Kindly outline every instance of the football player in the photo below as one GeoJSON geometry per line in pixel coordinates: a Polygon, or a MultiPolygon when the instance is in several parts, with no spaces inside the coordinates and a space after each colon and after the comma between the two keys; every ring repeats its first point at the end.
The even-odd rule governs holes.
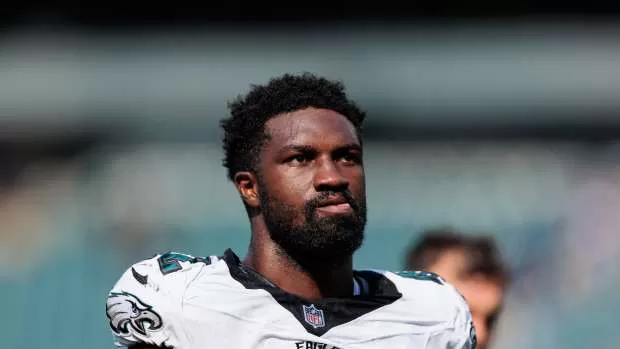
{"type": "Polygon", "coordinates": [[[379,270],[353,270],[352,255],[362,244],[366,219],[366,204],[362,133],[365,112],[346,96],[343,83],[306,73],[273,78],[266,85],[254,85],[247,95],[238,97],[230,104],[231,116],[222,121],[224,161],[229,180],[234,184],[246,209],[251,228],[248,253],[242,259],[230,249],[217,256],[197,257],[171,252],[160,254],[131,266],[113,287],[107,299],[107,313],[115,344],[132,348],[223,349],[470,349],[475,347],[476,339],[468,307],[458,292],[435,274],[424,272],[391,272],[379,270]]]}

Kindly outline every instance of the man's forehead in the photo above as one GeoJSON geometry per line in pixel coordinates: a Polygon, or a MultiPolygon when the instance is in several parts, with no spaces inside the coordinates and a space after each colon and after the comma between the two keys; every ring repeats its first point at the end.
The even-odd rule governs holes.
{"type": "Polygon", "coordinates": [[[334,142],[359,143],[355,128],[351,122],[344,116],[334,111],[326,109],[306,108],[306,109],[279,115],[269,120],[266,124],[266,130],[269,135],[272,142],[279,143],[293,143],[306,144],[319,141],[326,142],[334,142]]]}

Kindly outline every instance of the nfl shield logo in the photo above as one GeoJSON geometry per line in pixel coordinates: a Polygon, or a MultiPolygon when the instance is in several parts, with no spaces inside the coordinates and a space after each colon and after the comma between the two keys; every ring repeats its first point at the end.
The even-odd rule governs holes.
{"type": "Polygon", "coordinates": [[[315,328],[321,327],[325,326],[323,311],[318,309],[313,305],[307,306],[303,304],[304,315],[305,321],[309,324],[315,328]]]}

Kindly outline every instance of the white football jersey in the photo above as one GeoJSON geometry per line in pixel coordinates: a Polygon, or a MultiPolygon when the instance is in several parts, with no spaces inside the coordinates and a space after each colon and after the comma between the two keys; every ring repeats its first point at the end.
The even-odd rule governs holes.
{"type": "Polygon", "coordinates": [[[109,293],[106,310],[115,344],[122,347],[138,343],[148,343],[164,348],[187,349],[217,348],[224,349],[474,349],[477,342],[468,307],[459,293],[451,286],[434,274],[425,272],[406,272],[396,273],[374,270],[354,271],[354,295],[348,298],[328,299],[312,302],[285,292],[249,268],[245,267],[230,249],[220,257],[201,258],[170,252],[135,264],[127,270],[109,293]]]}

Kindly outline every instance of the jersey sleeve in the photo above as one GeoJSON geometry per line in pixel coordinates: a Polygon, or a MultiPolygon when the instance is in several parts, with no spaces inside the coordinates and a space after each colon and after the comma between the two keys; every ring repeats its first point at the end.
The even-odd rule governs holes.
{"type": "Polygon", "coordinates": [[[161,347],[174,347],[179,340],[180,329],[176,322],[181,310],[183,285],[183,280],[178,280],[182,273],[166,275],[159,262],[163,256],[158,255],[153,258],[136,263],[126,270],[108,294],[106,302],[106,312],[115,345],[121,347],[127,347],[137,343],[149,344],[161,347]]]}
{"type": "Polygon", "coordinates": [[[435,333],[430,337],[427,347],[429,349],[476,349],[477,343],[476,334],[469,308],[465,300],[457,290],[452,286],[448,284],[446,286],[450,289],[450,293],[452,293],[454,301],[454,311],[450,326],[443,330],[435,333]]]}

